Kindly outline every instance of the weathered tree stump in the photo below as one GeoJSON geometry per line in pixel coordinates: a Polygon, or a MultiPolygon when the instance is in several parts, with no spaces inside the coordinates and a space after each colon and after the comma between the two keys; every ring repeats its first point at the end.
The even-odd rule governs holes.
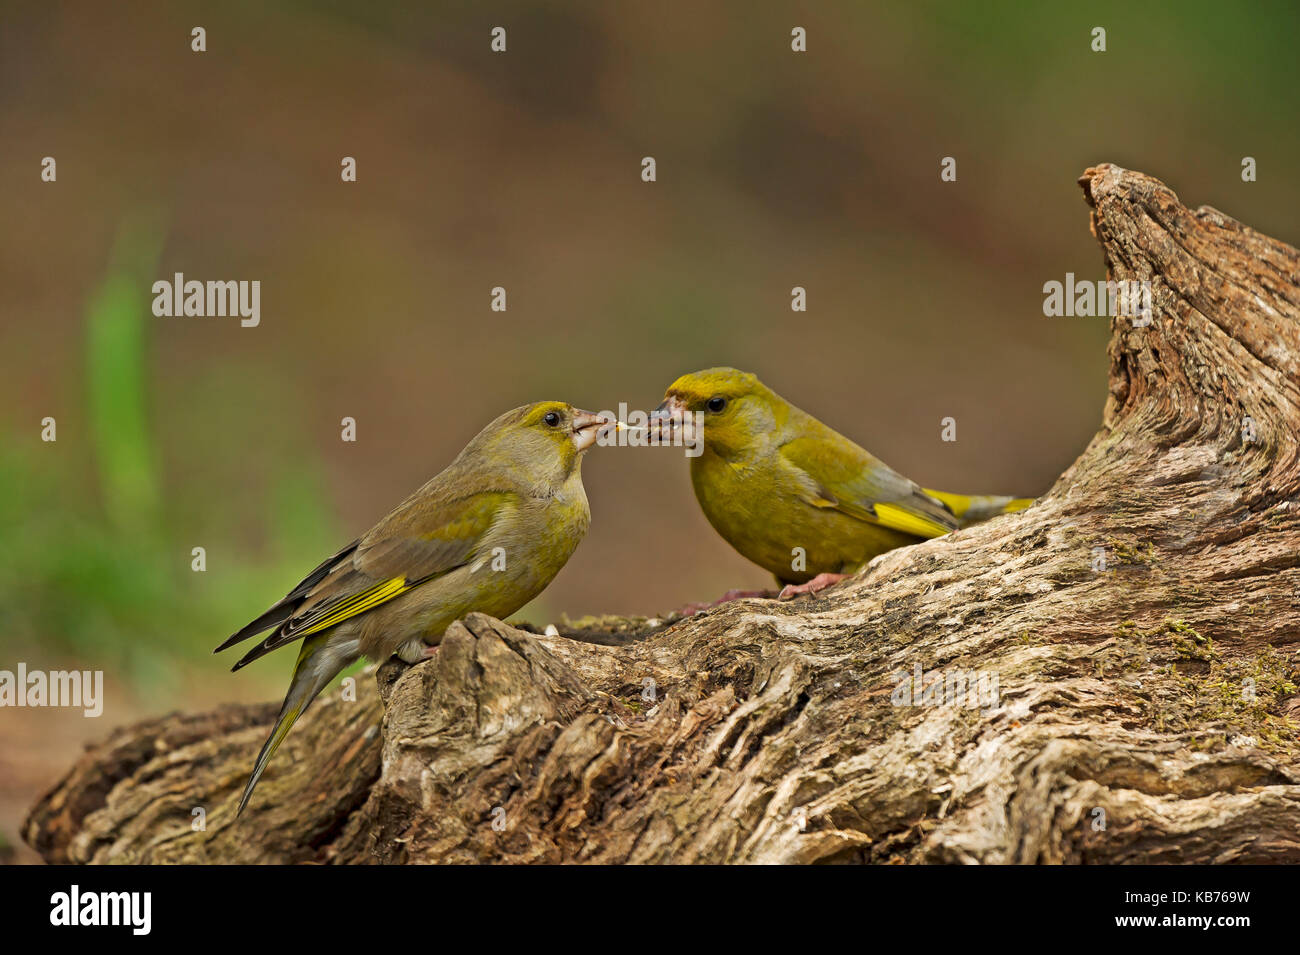
{"type": "Polygon", "coordinates": [[[1113,318],[1110,385],[1102,428],[1081,457],[1031,509],[880,557],[863,575],[817,597],[788,602],[744,600],[669,625],[628,621],[612,636],[578,628],[579,640],[528,633],[478,615],[451,627],[436,658],[408,668],[392,662],[359,683],[356,703],[328,692],[292,732],[242,819],[233,817],[241,786],[275,712],[270,704],[167,717],[120,729],[86,754],[29,815],[24,835],[50,862],[1203,862],[1300,860],[1300,807],[1295,649],[1300,633],[1300,253],[1207,207],[1191,212],[1155,179],[1104,164],[1080,179],[1111,278],[1153,283],[1155,315],[1147,327],[1113,318]],[[991,705],[895,704],[913,668],[995,678],[1000,692],[991,705]],[[206,831],[193,831],[194,808],[206,811],[206,831]],[[642,700],[646,679],[654,680],[655,701],[642,700]]]}

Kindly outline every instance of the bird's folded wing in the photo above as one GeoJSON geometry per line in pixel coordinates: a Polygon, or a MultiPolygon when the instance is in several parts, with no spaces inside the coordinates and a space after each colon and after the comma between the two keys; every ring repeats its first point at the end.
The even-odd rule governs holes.
{"type": "Polygon", "coordinates": [[[842,436],[835,435],[828,437],[803,437],[794,439],[781,446],[782,457],[805,478],[805,499],[814,506],[834,509],[851,517],[924,539],[942,536],[959,526],[957,520],[943,503],[926,494],[918,485],[894,471],[866,451],[842,436]]]}
{"type": "Polygon", "coordinates": [[[235,665],[235,670],[286,644],[327,629],[366,612],[472,560],[483,538],[508,504],[509,494],[503,491],[476,492],[460,496],[435,491],[422,499],[411,498],[340,555],[340,559],[321,576],[321,567],[312,573],[318,581],[301,595],[289,616],[235,665]]]}

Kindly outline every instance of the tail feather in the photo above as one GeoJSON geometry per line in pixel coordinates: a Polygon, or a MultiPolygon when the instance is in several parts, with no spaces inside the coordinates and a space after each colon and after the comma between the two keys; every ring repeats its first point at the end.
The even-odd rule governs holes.
{"type": "Polygon", "coordinates": [[[954,494],[926,489],[923,492],[941,501],[960,522],[960,526],[965,527],[1004,513],[1009,513],[1024,509],[1033,503],[1033,498],[1015,498],[1008,496],[954,494]]]}
{"type": "Polygon", "coordinates": [[[336,675],[358,658],[355,645],[341,647],[328,645],[324,636],[305,642],[299,655],[290,686],[273,729],[261,749],[240,800],[236,815],[242,813],[270,760],[293,726],[313,700],[336,675]]]}

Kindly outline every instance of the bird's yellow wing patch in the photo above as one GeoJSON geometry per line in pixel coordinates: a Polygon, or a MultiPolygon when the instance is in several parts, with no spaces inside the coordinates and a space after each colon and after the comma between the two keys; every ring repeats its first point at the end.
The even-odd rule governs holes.
{"type": "Polygon", "coordinates": [[[900,505],[885,503],[874,503],[873,508],[878,523],[894,530],[924,538],[935,538],[946,534],[952,529],[900,505]]]}
{"type": "Polygon", "coordinates": [[[316,633],[363,613],[413,588],[418,582],[410,582],[404,577],[396,577],[380,583],[368,589],[353,595],[330,608],[327,614],[296,635],[307,636],[316,633]]]}
{"type": "Polygon", "coordinates": [[[943,536],[954,528],[946,526],[903,504],[877,502],[864,507],[851,502],[837,500],[828,495],[818,494],[811,502],[815,506],[835,509],[851,517],[924,539],[943,536]]]}

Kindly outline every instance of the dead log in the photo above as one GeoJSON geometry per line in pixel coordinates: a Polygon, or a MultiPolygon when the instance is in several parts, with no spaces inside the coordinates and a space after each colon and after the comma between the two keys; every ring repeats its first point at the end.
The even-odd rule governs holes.
{"type": "Polygon", "coordinates": [[[120,729],[86,754],[30,812],[24,836],[48,861],[65,862],[1212,862],[1300,861],[1296,648],[1300,633],[1300,253],[1209,208],[1187,210],[1164,184],[1107,164],[1080,179],[1111,279],[1152,283],[1155,312],[1149,325],[1113,318],[1110,384],[1101,431],[1047,495],[1026,511],[883,556],[861,576],[818,597],[788,602],[744,600],[680,621],[599,622],[561,637],[537,635],[476,615],[450,629],[436,658],[408,668],[392,662],[358,683],[355,703],[331,690],[297,726],[242,819],[233,818],[241,785],[274,714],[271,705],[172,716],[120,729]],[[997,693],[976,702],[950,694],[955,673],[997,682],[997,693]],[[946,679],[917,705],[902,700],[915,670],[946,679]]]}

